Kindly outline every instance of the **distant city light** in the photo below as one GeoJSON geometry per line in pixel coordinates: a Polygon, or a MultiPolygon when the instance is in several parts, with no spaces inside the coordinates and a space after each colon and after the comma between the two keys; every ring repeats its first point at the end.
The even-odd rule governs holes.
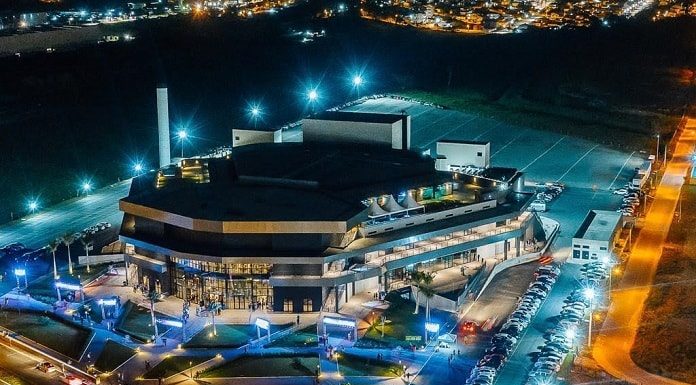
{"type": "Polygon", "coordinates": [[[309,91],[308,96],[309,100],[312,101],[312,102],[317,100],[319,95],[318,96],[318,91],[317,93],[316,89],[313,89],[309,91]]]}

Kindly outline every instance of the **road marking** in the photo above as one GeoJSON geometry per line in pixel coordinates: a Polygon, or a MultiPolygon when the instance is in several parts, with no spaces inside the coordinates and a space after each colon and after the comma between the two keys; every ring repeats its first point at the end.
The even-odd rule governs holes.
{"type": "Polygon", "coordinates": [[[567,137],[563,136],[556,142],[541,154],[520,170],[522,172],[524,171],[533,164],[539,159],[545,155],[558,144],[567,137]]]}
{"type": "Polygon", "coordinates": [[[527,129],[522,129],[522,131],[515,137],[504,145],[490,156],[491,159],[500,152],[522,136],[525,132],[526,134],[527,129]]]}
{"type": "Polygon", "coordinates": [[[615,182],[620,175],[623,170],[629,161],[633,156],[635,153],[635,151],[633,151],[628,157],[618,172],[608,188],[610,190],[613,186],[615,182]]]}
{"type": "Polygon", "coordinates": [[[558,182],[562,181],[565,176],[583,159],[591,152],[599,146],[599,143],[591,148],[584,154],[572,165],[568,169],[557,181],[558,182]]]}

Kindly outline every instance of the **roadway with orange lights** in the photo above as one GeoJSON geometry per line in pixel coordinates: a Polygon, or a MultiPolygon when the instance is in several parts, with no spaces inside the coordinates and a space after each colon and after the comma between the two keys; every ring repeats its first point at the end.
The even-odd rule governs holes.
{"type": "Polygon", "coordinates": [[[657,188],[652,206],[646,216],[644,225],[633,248],[632,254],[628,262],[622,281],[612,293],[612,302],[605,322],[595,342],[592,353],[597,363],[613,376],[634,383],[649,385],[686,385],[688,384],[649,373],[636,365],[630,357],[630,351],[633,345],[644,307],[644,303],[649,293],[655,274],[658,262],[670,228],[683,183],[696,142],[696,118],[690,118],[680,136],[672,160],[668,162],[663,178],[657,188]]]}

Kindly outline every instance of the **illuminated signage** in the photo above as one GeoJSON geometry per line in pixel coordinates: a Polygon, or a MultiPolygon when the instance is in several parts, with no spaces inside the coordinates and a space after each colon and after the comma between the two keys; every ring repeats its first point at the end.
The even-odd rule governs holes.
{"type": "Polygon", "coordinates": [[[436,323],[427,322],[426,321],[425,326],[426,331],[433,333],[435,333],[439,332],[440,326],[440,325],[436,323]]]}
{"type": "Polygon", "coordinates": [[[26,274],[26,273],[25,269],[15,269],[14,272],[15,275],[18,276],[25,276],[26,274]]]}
{"type": "Polygon", "coordinates": [[[183,322],[174,320],[162,319],[163,320],[158,319],[157,322],[163,325],[171,326],[173,327],[182,328],[183,326],[183,322]]]}
{"type": "Polygon", "coordinates": [[[255,322],[255,325],[260,328],[268,330],[270,330],[270,322],[266,320],[259,318],[257,318],[255,322]]]}
{"type": "Polygon", "coordinates": [[[355,321],[352,321],[344,319],[340,319],[328,317],[324,317],[323,321],[325,324],[346,327],[355,327],[355,321]]]}
{"type": "Polygon", "coordinates": [[[60,289],[72,290],[77,291],[82,289],[81,285],[70,284],[61,282],[56,282],[55,286],[60,289]]]}

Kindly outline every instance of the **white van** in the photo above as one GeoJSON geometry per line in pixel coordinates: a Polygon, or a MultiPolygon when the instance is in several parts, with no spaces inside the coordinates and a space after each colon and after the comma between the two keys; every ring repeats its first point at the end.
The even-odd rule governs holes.
{"type": "Polygon", "coordinates": [[[546,210],[546,202],[539,200],[535,200],[529,205],[528,210],[528,211],[541,212],[545,212],[546,210]]]}

